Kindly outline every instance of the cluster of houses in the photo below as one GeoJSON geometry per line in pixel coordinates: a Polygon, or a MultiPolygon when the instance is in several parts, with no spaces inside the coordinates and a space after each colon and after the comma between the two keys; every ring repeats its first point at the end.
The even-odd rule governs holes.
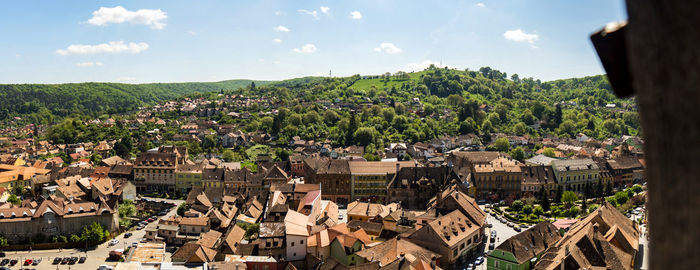
{"type": "Polygon", "coordinates": [[[450,269],[468,257],[478,253],[479,247],[483,247],[486,214],[480,209],[475,200],[465,194],[463,187],[458,183],[453,183],[430,198],[423,210],[409,210],[396,203],[384,204],[369,202],[354,201],[348,204],[344,216],[334,201],[322,199],[321,185],[316,184],[273,183],[270,189],[252,197],[226,187],[202,187],[191,189],[186,200],[187,209],[184,215],[171,217],[151,224],[146,228],[146,238],[152,242],[178,246],[171,257],[173,263],[220,265],[237,264],[249,269],[377,269],[381,268],[404,269],[450,269]]]}
{"type": "Polygon", "coordinates": [[[602,206],[588,215],[576,221],[565,231],[548,222],[542,222],[506,240],[487,255],[486,262],[488,269],[529,269],[546,270],[569,269],[635,269],[635,259],[639,250],[640,229],[636,223],[625,216],[609,203],[605,202],[602,206]]]}

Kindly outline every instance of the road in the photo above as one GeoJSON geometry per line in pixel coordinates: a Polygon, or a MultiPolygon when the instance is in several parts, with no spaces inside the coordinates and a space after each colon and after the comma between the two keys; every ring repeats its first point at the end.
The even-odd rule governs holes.
{"type": "MultiPolygon", "coordinates": [[[[145,229],[137,230],[135,228],[128,231],[134,234],[128,238],[124,238],[124,233],[115,237],[119,242],[116,246],[111,246],[106,242],[97,246],[89,247],[86,251],[84,248],[74,249],[65,249],[61,250],[57,249],[49,250],[21,251],[10,251],[6,252],[6,258],[19,260],[18,264],[12,267],[6,266],[12,269],[59,269],[82,270],[92,270],[96,269],[101,265],[106,265],[115,266],[117,262],[107,262],[106,260],[110,251],[117,249],[124,249],[133,242],[137,242],[145,236],[145,229]],[[79,257],[84,256],[87,258],[84,264],[66,265],[52,265],[52,262],[55,257],[67,257],[79,257]],[[19,265],[27,259],[35,259],[39,257],[42,261],[38,266],[28,266],[26,267],[19,265]]],[[[157,201],[173,202],[177,205],[181,204],[183,200],[174,200],[154,198],[148,198],[157,201]]],[[[178,207],[173,207],[166,215],[159,218],[167,218],[176,214],[178,207]]],[[[166,261],[170,261],[170,254],[166,252],[166,261]]]]}
{"type": "MultiPolygon", "coordinates": [[[[512,228],[508,227],[506,223],[503,223],[499,221],[494,217],[487,213],[486,222],[492,224],[492,228],[486,228],[485,231],[486,236],[483,247],[483,250],[480,250],[478,254],[459,265],[454,269],[466,269],[469,263],[474,263],[476,257],[480,256],[484,257],[484,262],[480,265],[476,265],[474,269],[477,270],[486,270],[486,260],[485,255],[489,253],[488,247],[490,243],[490,237],[491,231],[496,231],[497,235],[497,238],[495,243],[495,247],[502,243],[507,239],[519,233],[512,228]]],[[[484,205],[480,205],[481,208],[484,209],[484,205]]]]}

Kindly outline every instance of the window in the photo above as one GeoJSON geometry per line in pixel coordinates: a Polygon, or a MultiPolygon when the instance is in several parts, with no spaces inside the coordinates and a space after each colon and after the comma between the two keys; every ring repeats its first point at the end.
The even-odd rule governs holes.
{"type": "Polygon", "coordinates": [[[291,242],[291,246],[294,247],[294,242],[291,242]]]}
{"type": "Polygon", "coordinates": [[[453,257],[456,257],[458,252],[457,248],[456,250],[455,248],[453,251],[453,257]]]}
{"type": "Polygon", "coordinates": [[[494,267],[498,268],[499,266],[499,261],[497,260],[495,260],[494,265],[494,267]]]}
{"type": "Polygon", "coordinates": [[[304,244],[304,240],[302,240],[301,239],[300,244],[304,244]]]}

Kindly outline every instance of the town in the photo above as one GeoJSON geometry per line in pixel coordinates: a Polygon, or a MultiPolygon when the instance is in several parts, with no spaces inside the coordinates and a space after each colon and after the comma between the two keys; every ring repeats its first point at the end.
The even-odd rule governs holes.
{"type": "MultiPolygon", "coordinates": [[[[129,135],[95,142],[67,141],[68,137],[50,136],[61,126],[29,126],[4,130],[0,143],[0,243],[2,267],[48,269],[400,269],[569,269],[599,267],[610,269],[638,269],[644,262],[647,247],[643,139],[627,135],[599,140],[580,133],[572,137],[516,135],[501,133],[446,135],[424,142],[392,141],[378,147],[374,142],[340,146],[329,141],[303,140],[299,135],[281,139],[282,132],[246,131],[234,122],[210,120],[214,116],[246,120],[257,115],[272,115],[276,120],[283,109],[275,100],[218,93],[214,100],[204,97],[187,98],[142,108],[132,116],[86,120],[72,119],[70,124],[89,130],[126,130],[129,135]],[[205,145],[213,145],[224,151],[209,152],[205,145]],[[260,108],[260,113],[237,108],[260,108]]],[[[303,106],[319,106],[325,110],[371,111],[371,102],[366,105],[320,100],[303,106]]],[[[408,114],[423,114],[420,99],[407,100],[408,114]]],[[[480,106],[479,111],[489,111],[489,106],[480,106]]]]}

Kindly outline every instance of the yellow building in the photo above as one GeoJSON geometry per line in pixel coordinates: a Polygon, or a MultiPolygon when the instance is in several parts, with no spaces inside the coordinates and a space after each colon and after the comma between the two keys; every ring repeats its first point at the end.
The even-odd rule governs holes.
{"type": "Polygon", "coordinates": [[[202,174],[203,166],[200,164],[184,164],[178,166],[175,171],[176,181],[176,189],[183,193],[187,193],[194,187],[202,187],[202,174]]]}
{"type": "Polygon", "coordinates": [[[14,165],[0,164],[0,187],[11,189],[17,186],[30,187],[31,185],[31,180],[34,175],[44,175],[48,174],[51,170],[44,169],[40,169],[32,167],[16,166],[14,165]]]}

